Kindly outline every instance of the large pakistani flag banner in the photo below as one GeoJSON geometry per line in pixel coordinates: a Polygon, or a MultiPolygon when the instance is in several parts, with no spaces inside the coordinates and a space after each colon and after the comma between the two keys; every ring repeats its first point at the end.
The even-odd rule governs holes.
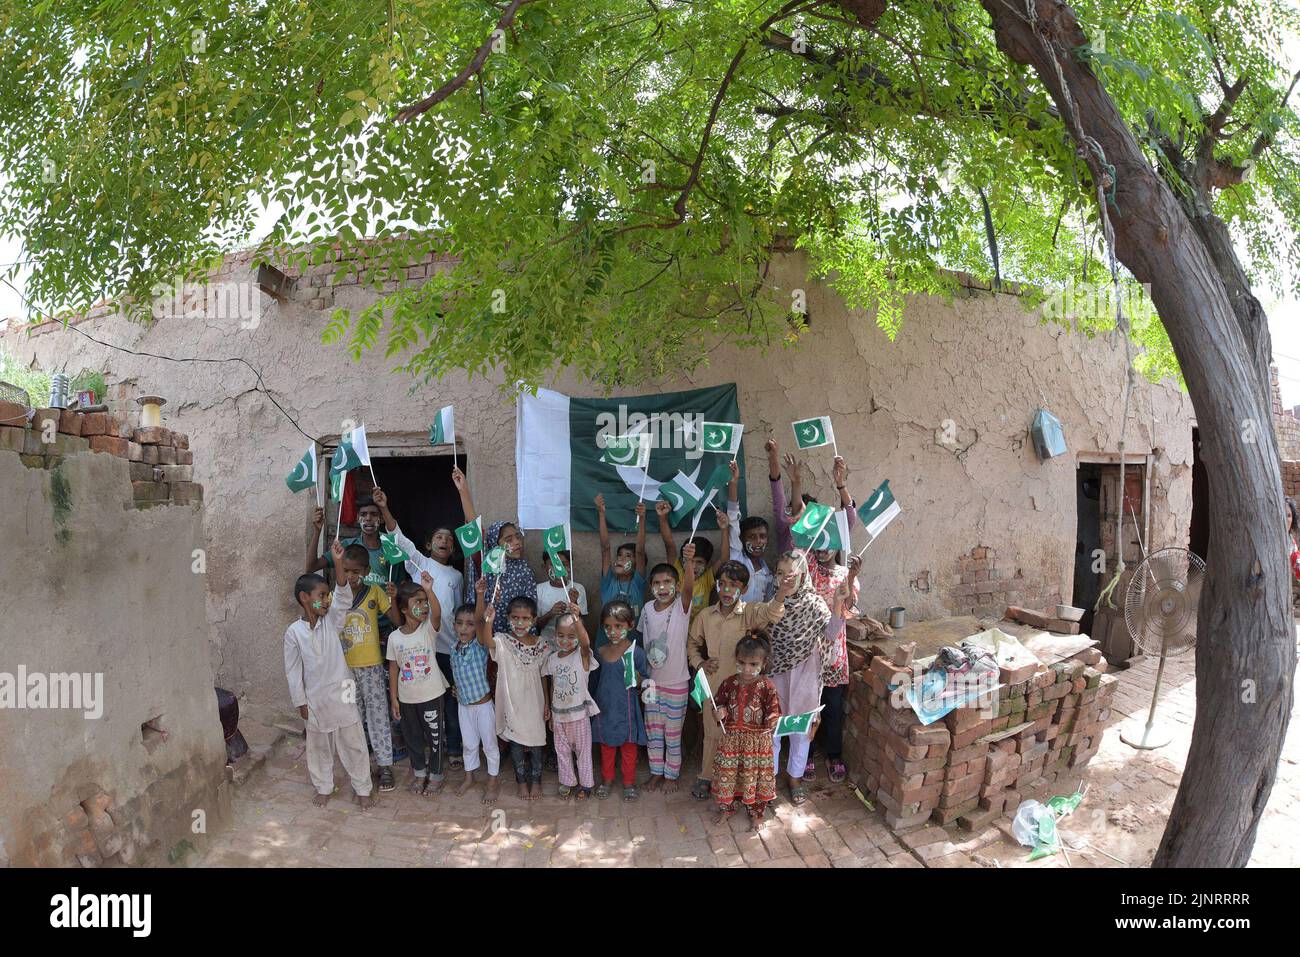
{"type": "MultiPolygon", "coordinates": [[[[635,507],[643,488],[650,533],[658,529],[654,508],[661,484],[670,480],[680,471],[699,487],[708,481],[716,466],[731,461],[731,449],[712,453],[704,448],[704,423],[741,423],[735,384],[654,395],[579,399],[548,390],[522,394],[517,401],[516,452],[519,521],[527,529],[547,529],[569,521],[574,531],[595,531],[598,526],[593,497],[604,494],[607,520],[612,535],[627,535],[636,525],[635,507]],[[618,439],[637,435],[650,437],[649,465],[643,468],[631,454],[621,454],[618,439]],[[606,442],[615,444],[615,454],[606,454],[606,442]]],[[[700,528],[716,529],[716,519],[711,506],[701,518],[700,528]]],[[[744,453],[738,456],[741,470],[739,500],[745,513],[744,453]]],[[[715,505],[725,500],[725,488],[715,496],[715,505]]]]}

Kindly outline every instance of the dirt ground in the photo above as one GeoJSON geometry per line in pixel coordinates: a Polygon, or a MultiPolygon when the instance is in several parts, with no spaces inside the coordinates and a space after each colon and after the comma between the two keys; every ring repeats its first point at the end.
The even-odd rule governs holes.
{"type": "MultiPolygon", "coordinates": [[[[398,769],[398,790],[380,796],[380,806],[362,814],[348,802],[349,786],[338,768],[339,793],[324,810],[312,807],[301,738],[288,741],[235,794],[235,826],[215,839],[203,866],[494,866],[1091,867],[1148,866],[1154,857],[1187,754],[1195,710],[1192,657],[1170,660],[1157,714],[1172,736],[1170,745],[1155,751],[1138,751],[1120,741],[1120,730],[1131,718],[1145,719],[1157,662],[1140,660],[1123,673],[1102,747],[1076,782],[1087,789],[1079,810],[1059,824],[1066,852],[1029,863],[1027,850],[1011,838],[1011,813],[979,835],[931,826],[895,836],[847,785],[830,785],[820,759],[809,802],[798,809],[783,801],[760,834],[748,834],[743,818],[712,827],[707,802],[692,799],[687,790],[698,760],[684,768],[685,787],[676,795],[646,794],[630,805],[615,794],[606,801],[566,802],[557,798],[555,774],[544,776],[544,797],[530,804],[513,796],[512,773],[504,763],[501,795],[491,807],[481,804],[476,792],[459,798],[452,793],[462,772],[449,772],[447,792],[430,800],[405,793],[408,770],[398,769]]],[[[1252,866],[1300,867],[1300,732],[1293,717],[1275,785],[1253,849],[1252,866]]],[[[1077,780],[1058,781],[1037,799],[1070,793],[1077,780]]]]}

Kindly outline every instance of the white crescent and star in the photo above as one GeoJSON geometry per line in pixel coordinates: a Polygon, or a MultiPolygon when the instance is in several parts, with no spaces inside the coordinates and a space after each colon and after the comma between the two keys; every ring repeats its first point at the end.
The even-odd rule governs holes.
{"type": "Polygon", "coordinates": [[[292,481],[297,482],[302,482],[307,480],[307,470],[305,462],[300,461],[295,468],[291,478],[292,481]]]}
{"type": "Polygon", "coordinates": [[[718,430],[712,430],[707,435],[707,443],[710,448],[718,448],[726,444],[726,433],[718,430]]]}
{"type": "Polygon", "coordinates": [[[548,535],[546,541],[547,546],[551,548],[558,548],[563,545],[564,541],[563,533],[559,533],[558,537],[554,535],[548,535]]]}
{"type": "Polygon", "coordinates": [[[472,526],[464,533],[463,544],[467,547],[473,548],[478,543],[479,539],[478,531],[476,526],[472,526]]]}
{"type": "Polygon", "coordinates": [[[874,511],[883,501],[884,494],[883,491],[878,491],[866,508],[868,512],[874,511]]]}
{"type": "Polygon", "coordinates": [[[684,503],[684,498],[672,490],[661,488],[661,493],[669,500],[673,507],[674,512],[679,511],[682,507],[684,503]]]}
{"type": "MultiPolygon", "coordinates": [[[[627,488],[633,495],[640,496],[644,488],[645,500],[651,502],[658,498],[663,483],[650,477],[646,468],[636,465],[616,465],[616,471],[627,488]]],[[[702,459],[688,476],[692,483],[696,483],[703,463],[702,459]]],[[[642,424],[626,433],[627,437],[638,434],[646,428],[646,423],[642,424]]]]}
{"type": "Polygon", "coordinates": [[[800,428],[800,433],[805,442],[821,441],[822,436],[821,431],[821,427],[819,423],[811,423],[800,428]]]}

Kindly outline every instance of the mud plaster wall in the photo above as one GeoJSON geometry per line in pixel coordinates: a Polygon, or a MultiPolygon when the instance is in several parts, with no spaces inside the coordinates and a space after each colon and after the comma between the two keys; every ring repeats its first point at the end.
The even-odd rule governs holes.
{"type": "MultiPolygon", "coordinates": [[[[910,299],[897,341],[890,343],[867,312],[851,312],[828,287],[808,281],[802,258],[791,255],[774,264],[777,286],[807,288],[811,328],[797,347],[763,353],[718,347],[700,373],[631,390],[634,394],[736,382],[746,431],[744,450],[750,477],[748,512],[771,515],[762,441],[771,430],[789,450],[791,420],[829,412],[858,497],[888,477],[904,513],[867,553],[860,606],[879,617],[890,605],[905,605],[911,621],[940,616],[952,609],[960,557],[979,545],[996,549],[999,565],[1025,581],[1018,603],[1038,605],[1071,598],[1076,526],[1076,453],[1117,449],[1124,364],[1122,347],[1043,324],[1012,296],[965,289],[952,303],[931,296],[910,299]],[[1043,400],[1063,422],[1069,453],[1039,464],[1026,430],[1043,400]],[[948,419],[955,429],[952,448],[938,443],[948,419]]],[[[288,708],[280,638],[295,613],[289,592],[305,553],[312,500],[288,493],[283,480],[307,442],[254,388],[254,375],[240,364],[204,365],[158,362],[98,347],[71,331],[48,326],[31,336],[13,329],[3,339],[9,349],[46,367],[56,363],[103,368],[109,380],[168,396],[163,424],[190,433],[196,481],[206,486],[204,521],[209,548],[208,604],[216,680],[257,702],[288,708]]],[[[493,379],[470,381],[460,372],[408,396],[411,380],[392,372],[380,349],[353,363],[342,346],[321,346],[319,338],[333,304],[358,307],[374,296],[357,285],[332,285],[327,265],[315,275],[301,276],[294,298],[279,306],[269,300],[257,328],[241,329],[237,320],[164,320],[147,329],[115,319],[93,322],[96,335],[116,344],[176,356],[243,356],[263,371],[269,386],[311,435],[336,435],[344,418],[365,418],[372,448],[390,435],[425,436],[433,409],[454,402],[458,435],[468,456],[474,498],[488,521],[515,513],[514,408],[493,379]]],[[[1152,545],[1185,545],[1191,499],[1191,402],[1179,389],[1142,383],[1135,389],[1125,442],[1131,455],[1155,451],[1152,545]]],[[[825,500],[833,493],[829,448],[806,455],[805,489],[825,500]]],[[[595,533],[575,535],[577,578],[596,595],[599,563],[595,533]]],[[[599,392],[561,372],[550,386],[578,396],[599,392]]],[[[537,535],[528,537],[528,556],[542,569],[537,535]]],[[[231,278],[248,279],[248,266],[227,262],[231,278]]],[[[652,534],[649,555],[655,561],[662,548],[652,534]]]]}
{"type": "Polygon", "coordinates": [[[194,833],[192,811],[203,810],[208,835],[229,819],[224,746],[209,661],[203,577],[192,572],[192,550],[203,547],[202,520],[197,505],[135,509],[126,459],[87,451],[67,455],[49,468],[28,468],[15,452],[0,452],[0,483],[6,507],[0,511],[0,578],[5,582],[0,612],[5,631],[0,644],[0,672],[103,672],[102,716],[89,720],[82,710],[0,708],[0,864],[47,866],[109,863],[164,864],[204,845],[206,835],[194,833]],[[160,715],[166,739],[145,743],[141,724],[160,715]]]}

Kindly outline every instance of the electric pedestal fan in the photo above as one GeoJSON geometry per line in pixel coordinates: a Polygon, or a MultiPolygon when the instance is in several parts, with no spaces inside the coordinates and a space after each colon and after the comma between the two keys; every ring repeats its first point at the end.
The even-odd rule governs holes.
{"type": "Polygon", "coordinates": [[[1125,621],[1135,645],[1144,655],[1160,655],[1149,712],[1144,725],[1136,718],[1121,730],[1120,739],[1132,747],[1145,750],[1162,747],[1171,740],[1169,733],[1156,724],[1156,710],[1167,659],[1187,653],[1195,647],[1198,603],[1205,563],[1199,556],[1185,548],[1171,547],[1158,550],[1144,557],[1129,583],[1125,601],[1125,621]]]}

